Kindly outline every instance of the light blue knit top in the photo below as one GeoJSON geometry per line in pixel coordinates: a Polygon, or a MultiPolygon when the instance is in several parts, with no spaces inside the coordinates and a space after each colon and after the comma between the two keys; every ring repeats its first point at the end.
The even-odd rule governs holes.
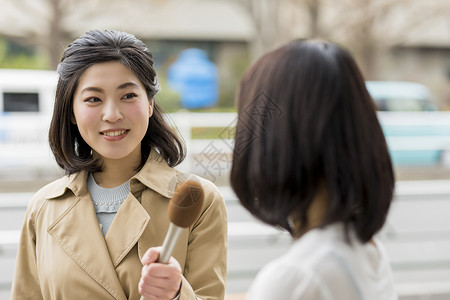
{"type": "Polygon", "coordinates": [[[98,185],[95,181],[91,173],[89,173],[87,180],[87,187],[91,195],[98,221],[102,232],[104,236],[105,236],[112,222],[114,217],[119,209],[121,204],[125,201],[129,193],[129,181],[126,182],[119,186],[112,188],[104,188],[98,185]]]}

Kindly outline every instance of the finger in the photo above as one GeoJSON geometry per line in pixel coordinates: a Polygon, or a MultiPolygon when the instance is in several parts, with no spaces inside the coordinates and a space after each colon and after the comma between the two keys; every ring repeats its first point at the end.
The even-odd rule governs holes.
{"type": "MultiPolygon", "coordinates": [[[[144,266],[141,273],[141,279],[147,284],[154,282],[166,281],[170,283],[177,283],[175,284],[181,283],[181,278],[182,276],[180,270],[174,266],[163,265],[163,264],[152,263],[152,264],[144,266]]],[[[157,286],[162,286],[161,284],[157,286]]]]}
{"type": "Polygon", "coordinates": [[[141,280],[138,285],[138,289],[139,293],[147,299],[172,299],[176,297],[178,295],[180,287],[162,287],[156,286],[152,284],[149,285],[145,284],[145,282],[141,280]]]}
{"type": "Polygon", "coordinates": [[[155,295],[155,290],[147,289],[142,289],[139,285],[138,289],[141,296],[145,298],[145,300],[160,300],[160,298],[156,293],[155,295]]]}
{"type": "Polygon", "coordinates": [[[168,265],[171,266],[175,267],[181,274],[181,271],[182,273],[181,266],[177,260],[173,257],[171,256],[169,259],[168,265]]]}
{"type": "Polygon", "coordinates": [[[176,277],[180,277],[181,275],[181,267],[177,264],[168,264],[154,263],[150,263],[152,264],[144,265],[142,268],[141,276],[144,277],[158,277],[165,278],[176,277]]]}
{"type": "Polygon", "coordinates": [[[146,287],[151,288],[156,287],[164,289],[174,290],[178,290],[181,284],[181,278],[180,274],[172,277],[157,277],[147,276],[141,277],[141,280],[146,287]]]}
{"type": "Polygon", "coordinates": [[[151,248],[150,248],[146,251],[141,260],[142,264],[146,265],[157,261],[161,250],[161,247],[153,247],[151,248]]]}
{"type": "Polygon", "coordinates": [[[141,277],[139,284],[141,294],[143,292],[147,292],[151,291],[152,296],[171,296],[168,298],[172,299],[178,294],[181,287],[182,278],[181,271],[178,264],[173,265],[169,265],[157,263],[152,263],[143,267],[141,277]],[[157,293],[155,291],[161,291],[157,293]]]}

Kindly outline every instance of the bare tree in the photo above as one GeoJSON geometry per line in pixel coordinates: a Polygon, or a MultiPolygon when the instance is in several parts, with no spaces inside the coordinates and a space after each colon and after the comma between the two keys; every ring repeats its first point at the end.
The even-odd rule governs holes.
{"type": "Polygon", "coordinates": [[[237,0],[245,9],[251,18],[255,32],[251,46],[251,57],[254,59],[258,57],[269,49],[273,47],[276,42],[279,24],[278,23],[278,19],[280,4],[280,0],[237,0]]]}
{"type": "Polygon", "coordinates": [[[327,36],[342,43],[352,50],[358,59],[366,77],[374,79],[379,72],[380,58],[386,54],[392,47],[404,44],[417,28],[427,23],[450,15],[450,5],[448,1],[434,0],[436,1],[420,0],[342,0],[340,5],[334,10],[334,14],[330,14],[333,21],[329,23],[324,32],[327,36]]]}
{"type": "Polygon", "coordinates": [[[60,59],[62,52],[64,48],[63,44],[69,39],[69,32],[65,29],[63,25],[63,21],[66,16],[68,12],[64,7],[70,6],[71,3],[63,3],[70,1],[54,0],[48,0],[51,6],[51,10],[48,27],[49,27],[47,36],[43,39],[44,45],[46,49],[49,56],[50,65],[52,69],[56,69],[60,59]]]}
{"type": "MultiPolygon", "coordinates": [[[[253,60],[265,52],[295,38],[323,38],[340,43],[353,51],[368,78],[376,77],[379,57],[392,47],[408,40],[416,27],[441,16],[450,15],[450,4],[447,0],[283,0],[234,0],[246,10],[253,23],[255,33],[251,46],[251,56],[253,60]]],[[[129,6],[129,2],[122,0],[92,0],[88,1],[70,0],[0,0],[0,34],[29,44],[36,45],[45,50],[51,68],[56,68],[63,50],[76,33],[77,23],[99,18],[99,13],[113,15],[129,6]]],[[[161,5],[172,1],[166,0],[135,0],[134,4],[137,8],[144,4],[161,5]]]]}
{"type": "MultiPolygon", "coordinates": [[[[44,51],[47,55],[50,68],[55,69],[59,61],[64,46],[70,37],[68,32],[65,27],[63,21],[73,8],[74,0],[37,0],[33,1],[21,0],[16,0],[1,4],[4,12],[0,12],[0,17],[3,21],[0,34],[24,44],[38,47],[44,51]],[[14,31],[6,24],[17,24],[14,31]]],[[[1,2],[7,1],[3,0],[1,2]]]]}
{"type": "Polygon", "coordinates": [[[23,44],[35,46],[41,49],[47,54],[50,69],[56,69],[65,48],[75,35],[77,22],[83,22],[91,18],[99,18],[99,12],[104,14],[107,8],[116,3],[124,2],[124,0],[91,0],[87,1],[71,0],[0,0],[0,29],[0,34],[23,44]]]}
{"type": "Polygon", "coordinates": [[[307,12],[309,16],[309,33],[308,37],[311,38],[321,37],[320,22],[321,4],[321,0],[305,0],[304,3],[307,12]]]}
{"type": "Polygon", "coordinates": [[[377,77],[379,57],[394,46],[401,44],[406,41],[415,28],[436,18],[450,16],[450,4],[447,0],[347,0],[237,0],[245,7],[254,23],[255,29],[255,36],[252,54],[254,58],[282,43],[294,38],[323,38],[337,42],[351,49],[357,58],[367,78],[377,77]]]}

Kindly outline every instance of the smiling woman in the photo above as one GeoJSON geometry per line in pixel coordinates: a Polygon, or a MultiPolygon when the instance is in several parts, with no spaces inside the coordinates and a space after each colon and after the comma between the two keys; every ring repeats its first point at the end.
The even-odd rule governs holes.
{"type": "MultiPolygon", "coordinates": [[[[90,67],[80,76],[79,83],[75,91],[73,103],[74,117],[73,121],[77,126],[82,138],[93,150],[93,156],[103,160],[103,168],[125,165],[132,164],[137,170],[141,161],[141,151],[140,144],[145,135],[153,109],[153,100],[149,99],[143,85],[132,71],[119,62],[98,63],[90,67]]],[[[109,180],[107,185],[114,187],[125,181],[132,176],[133,168],[128,172],[124,172],[114,176],[114,181],[109,180]]],[[[98,183],[101,178],[96,178],[98,183]]]]}
{"type": "Polygon", "coordinates": [[[183,142],[165,121],[154,97],[159,90],[158,80],[153,66],[153,56],[143,43],[130,34],[114,31],[90,31],[73,42],[66,50],[58,67],[59,76],[52,119],[49,132],[49,142],[57,163],[67,175],[42,188],[29,203],[22,231],[12,289],[12,299],[138,299],[142,296],[146,299],[223,299],[225,290],[227,227],[224,201],[217,188],[208,180],[173,169],[186,157],[183,142]],[[188,180],[199,182],[205,192],[200,215],[191,227],[184,229],[168,263],[162,264],[157,262],[163,240],[169,226],[168,211],[169,201],[178,186],[188,180]]]}

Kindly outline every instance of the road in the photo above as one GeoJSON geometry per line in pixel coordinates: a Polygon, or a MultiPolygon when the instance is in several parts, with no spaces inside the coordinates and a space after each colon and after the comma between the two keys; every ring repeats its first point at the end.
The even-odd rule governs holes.
{"type": "MultiPolygon", "coordinates": [[[[387,223],[380,236],[384,242],[392,263],[397,289],[401,295],[401,300],[433,300],[450,299],[450,219],[447,215],[450,210],[450,171],[444,168],[410,169],[396,170],[397,178],[403,178],[397,184],[397,193],[387,223]]],[[[229,243],[227,300],[240,300],[259,269],[266,263],[284,253],[290,247],[291,239],[287,234],[261,224],[252,218],[240,205],[229,186],[220,183],[227,183],[227,175],[222,175],[215,178],[225,198],[229,217],[229,243]]],[[[0,181],[0,241],[0,271],[0,300],[9,298],[9,290],[17,245],[17,233],[21,226],[26,205],[33,192],[54,178],[50,176],[30,181],[6,180],[0,181]]]]}

